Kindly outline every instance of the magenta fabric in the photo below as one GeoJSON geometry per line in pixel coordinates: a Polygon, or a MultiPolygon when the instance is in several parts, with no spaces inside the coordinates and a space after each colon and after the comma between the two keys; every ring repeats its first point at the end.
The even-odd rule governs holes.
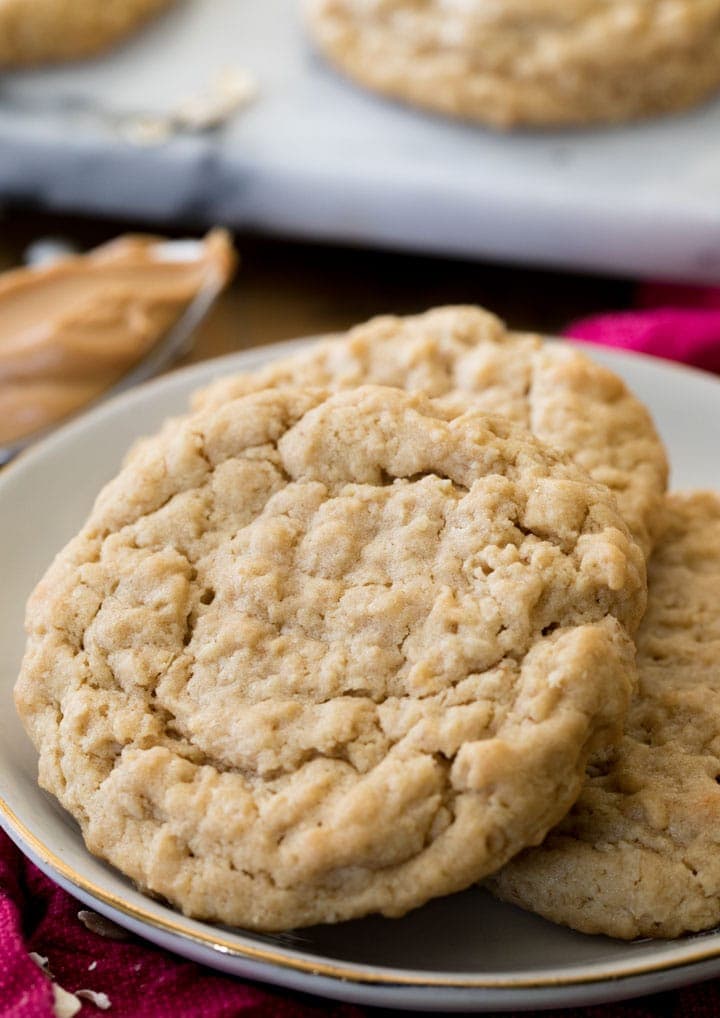
{"type": "MultiPolygon", "coordinates": [[[[88,931],[76,916],[82,906],[36,869],[0,830],[0,1018],[53,1018],[51,983],[29,957],[30,950],[47,957],[56,981],[67,990],[92,989],[110,997],[111,1009],[103,1013],[89,1002],[83,1002],[80,1018],[105,1014],[113,1018],[350,1018],[376,1018],[389,1012],[318,1000],[224,976],[174,956],[134,937],[118,943],[88,931]]],[[[602,315],[572,324],[567,334],[581,340],[647,353],[720,372],[720,289],[648,284],[638,292],[638,310],[602,315]]],[[[636,1001],[568,1011],[543,1012],[546,1018],[713,1018],[720,1015],[720,981],[636,1001]]]]}
{"type": "Polygon", "coordinates": [[[640,289],[638,295],[639,309],[605,314],[574,322],[565,334],[579,340],[648,354],[720,373],[720,288],[704,288],[666,284],[650,284],[640,289]]]}

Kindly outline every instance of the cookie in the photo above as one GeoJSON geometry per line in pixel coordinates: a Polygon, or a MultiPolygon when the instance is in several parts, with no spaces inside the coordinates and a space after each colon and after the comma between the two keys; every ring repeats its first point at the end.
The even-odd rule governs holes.
{"type": "Polygon", "coordinates": [[[648,610],[637,637],[640,688],[628,717],[626,736],[608,761],[597,761],[575,808],[540,848],[521,855],[497,876],[492,887],[505,899],[583,931],[623,938],[677,936],[685,932],[704,930],[720,924],[720,624],[720,496],[708,493],[670,495],[667,504],[667,532],[650,563],[648,610]]]}
{"type": "Polygon", "coordinates": [[[267,931],[375,913],[398,916],[432,897],[465,888],[544,836],[569,808],[583,783],[587,754],[618,738],[634,681],[634,647],[630,638],[645,608],[645,567],[609,492],[515,426],[472,408],[383,387],[363,387],[329,396],[316,389],[269,389],[196,415],[145,444],[100,496],[84,528],[56,560],[30,599],[27,612],[28,645],[16,691],[17,707],[40,755],[39,780],[78,819],[89,849],[191,915],[267,931]]]}
{"type": "Polygon", "coordinates": [[[677,110],[696,104],[720,87],[720,0],[516,0],[468,3],[464,0],[305,0],[306,18],[311,35],[321,52],[337,67],[360,84],[400,100],[438,112],[499,127],[561,125],[620,121],[677,110]]]}
{"type": "Polygon", "coordinates": [[[616,496],[624,519],[647,554],[650,550],[667,480],[667,464],[664,448],[645,406],[628,391],[622,380],[569,345],[543,342],[538,336],[509,332],[497,317],[477,307],[444,307],[411,317],[379,317],[351,330],[343,340],[320,343],[293,357],[272,363],[263,370],[221,379],[194,395],[194,408],[217,406],[228,399],[269,386],[288,384],[318,385],[339,388],[369,383],[395,386],[436,396],[456,390],[470,394],[477,408],[512,419],[555,448],[571,456],[592,478],[609,486],[616,496]]]}
{"type": "Polygon", "coordinates": [[[149,18],[171,5],[176,0],[0,0],[0,66],[8,67],[84,58],[103,51],[135,30],[149,18]]]}

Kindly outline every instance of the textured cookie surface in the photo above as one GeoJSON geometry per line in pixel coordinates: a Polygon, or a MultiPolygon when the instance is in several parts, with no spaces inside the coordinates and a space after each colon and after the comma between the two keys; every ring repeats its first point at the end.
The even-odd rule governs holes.
{"type": "Polygon", "coordinates": [[[89,848],[191,914],[261,929],[278,929],[378,912],[396,916],[434,896],[465,887],[543,836],[566,812],[582,786],[587,754],[618,737],[634,680],[633,631],[645,606],[644,562],[607,491],[510,423],[458,406],[387,388],[363,387],[328,397],[317,389],[270,389],[187,419],[140,448],[116,480],[102,492],[84,529],[58,557],[28,602],[28,647],[16,689],[17,706],[40,754],[40,780],[80,822],[89,848]]]}
{"type": "Polygon", "coordinates": [[[176,0],[0,0],[0,66],[11,66],[80,58],[102,51],[134,30],[148,18],[171,5],[176,0]]]}
{"type": "Polygon", "coordinates": [[[669,495],[667,506],[668,528],[650,563],[648,610],[637,637],[640,688],[629,714],[626,735],[613,757],[588,781],[574,810],[539,849],[525,853],[498,874],[493,886],[507,899],[581,930],[626,938],[645,936],[673,937],[687,931],[702,931],[720,923],[720,583],[720,499],[716,494],[669,495]]]}
{"type": "Polygon", "coordinates": [[[441,112],[498,126],[562,124],[621,120],[683,108],[699,101],[720,86],[720,0],[477,0],[304,0],[309,28],[320,50],[342,70],[362,84],[403,100],[441,112]]]}
{"type": "Polygon", "coordinates": [[[536,336],[508,332],[498,317],[475,307],[447,307],[410,317],[379,317],[350,331],[344,340],[320,343],[294,357],[273,363],[263,370],[221,379],[195,395],[195,408],[217,406],[227,399],[268,386],[288,384],[318,385],[339,388],[371,383],[395,386],[436,396],[456,390],[472,395],[474,405],[487,412],[508,417],[571,458],[594,478],[612,488],[624,519],[645,551],[649,553],[667,479],[665,451],[645,407],[630,393],[618,377],[567,345],[544,343],[536,336]]]}

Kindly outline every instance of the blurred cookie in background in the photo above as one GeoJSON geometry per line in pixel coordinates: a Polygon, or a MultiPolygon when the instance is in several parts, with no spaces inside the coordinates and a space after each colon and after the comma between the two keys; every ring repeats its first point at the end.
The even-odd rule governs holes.
{"type": "Polygon", "coordinates": [[[78,59],[102,52],[137,29],[150,18],[174,4],[177,0],[0,0],[0,68],[78,59]]]}
{"type": "Polygon", "coordinates": [[[337,0],[304,0],[308,26],[319,49],[334,65],[361,84],[395,98],[442,113],[503,128],[524,125],[544,126],[623,121],[694,106],[720,86],[720,0],[572,0],[561,5],[553,0],[337,0]]]}

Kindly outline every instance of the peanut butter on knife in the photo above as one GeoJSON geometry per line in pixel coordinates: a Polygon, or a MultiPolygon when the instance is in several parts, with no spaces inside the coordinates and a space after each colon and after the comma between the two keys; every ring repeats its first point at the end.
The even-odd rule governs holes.
{"type": "Polygon", "coordinates": [[[67,257],[48,266],[16,269],[0,275],[0,443],[12,442],[55,423],[89,403],[113,386],[149,352],[206,286],[228,282],[237,263],[228,233],[214,229],[201,241],[189,246],[151,236],[125,235],[82,256],[67,257]]]}

